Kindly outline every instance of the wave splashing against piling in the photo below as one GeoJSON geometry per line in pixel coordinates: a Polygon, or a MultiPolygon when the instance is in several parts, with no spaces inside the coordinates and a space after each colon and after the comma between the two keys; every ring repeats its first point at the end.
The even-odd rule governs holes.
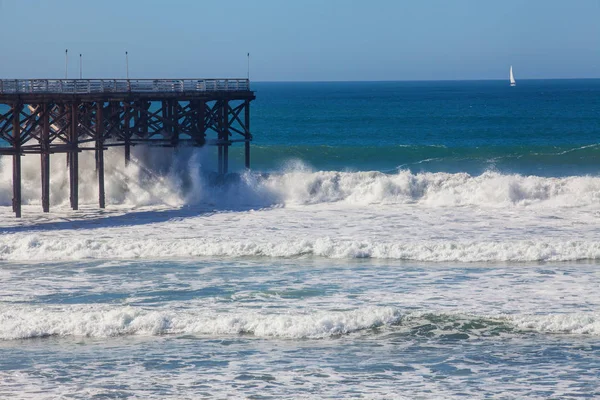
{"type": "MultiPolygon", "coordinates": [[[[461,173],[413,173],[403,170],[390,174],[375,171],[357,172],[315,171],[300,161],[289,161],[279,172],[268,174],[251,173],[233,174],[222,180],[208,172],[214,161],[208,151],[201,149],[181,149],[176,152],[162,148],[135,148],[132,163],[125,167],[122,150],[113,148],[106,152],[105,175],[107,204],[137,206],[164,205],[174,207],[202,204],[210,205],[243,206],[303,205],[341,202],[352,205],[387,204],[415,204],[431,206],[461,206],[470,205],[491,207],[540,205],[552,207],[571,207],[600,204],[600,177],[576,176],[558,178],[504,174],[489,171],[477,176],[461,173]]],[[[69,196],[68,172],[65,155],[52,155],[51,164],[50,198],[52,206],[67,205],[69,196]]],[[[24,156],[23,161],[23,178],[22,187],[24,204],[39,204],[41,195],[39,156],[24,156]]],[[[80,197],[82,204],[96,204],[98,193],[93,152],[86,152],[80,158],[80,197]]],[[[0,164],[0,206],[10,206],[12,199],[12,166],[10,157],[3,157],[0,164]]]]}
{"type": "MultiPolygon", "coordinates": [[[[132,164],[125,167],[121,151],[107,151],[106,176],[107,210],[96,209],[97,192],[92,153],[82,155],[81,186],[82,211],[74,212],[68,208],[68,183],[64,157],[54,156],[51,199],[55,206],[48,215],[41,213],[39,195],[39,157],[24,157],[23,194],[29,204],[22,220],[15,219],[8,207],[0,207],[3,234],[0,238],[0,259],[9,260],[223,256],[362,258],[385,258],[426,261],[555,261],[600,259],[599,232],[600,177],[586,176],[554,178],[503,174],[489,171],[476,176],[464,173],[356,172],[315,171],[299,161],[291,162],[276,173],[263,174],[250,171],[221,178],[206,172],[205,165],[214,165],[209,151],[201,149],[182,149],[176,155],[163,149],[148,149],[135,153],[132,164]],[[121,228],[135,225],[135,230],[121,228]]],[[[0,173],[0,205],[10,206],[10,158],[4,158],[0,173]]]]}
{"type": "MultiPolygon", "coordinates": [[[[186,195],[194,193],[203,169],[202,160],[203,150],[184,148],[175,151],[171,149],[141,147],[132,149],[133,158],[127,167],[124,161],[123,150],[119,148],[111,148],[105,152],[105,188],[107,205],[114,204],[136,206],[156,205],[158,204],[177,207],[187,203],[186,195]]],[[[65,154],[51,155],[50,200],[52,206],[66,206],[69,201],[69,173],[65,154]]],[[[81,154],[79,158],[79,196],[81,204],[98,204],[98,190],[94,154],[90,151],[81,154]]],[[[40,161],[38,156],[29,155],[22,158],[22,195],[24,204],[41,204],[40,161]]],[[[2,157],[0,161],[0,205],[7,206],[12,203],[12,157],[2,157]]]]}

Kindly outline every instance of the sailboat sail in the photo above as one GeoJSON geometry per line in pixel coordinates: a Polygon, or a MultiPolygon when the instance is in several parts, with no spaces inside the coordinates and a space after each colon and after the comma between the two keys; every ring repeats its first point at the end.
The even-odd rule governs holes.
{"type": "Polygon", "coordinates": [[[510,71],[509,75],[510,79],[510,84],[511,86],[515,86],[516,84],[516,82],[514,78],[513,72],[512,65],[510,67],[510,71]]]}

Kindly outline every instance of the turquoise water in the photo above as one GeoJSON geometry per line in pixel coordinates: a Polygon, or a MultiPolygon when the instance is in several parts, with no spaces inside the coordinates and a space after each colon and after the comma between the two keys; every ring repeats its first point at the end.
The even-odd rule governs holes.
{"type": "Polygon", "coordinates": [[[39,199],[39,157],[24,157],[23,219],[15,220],[10,207],[11,158],[0,159],[0,398],[92,398],[408,398],[596,398],[600,396],[600,146],[600,80],[521,81],[513,88],[500,81],[422,82],[254,83],[257,99],[252,105],[252,171],[244,171],[241,147],[232,146],[233,174],[220,183],[206,177],[215,166],[212,149],[179,150],[134,148],[132,165],[124,168],[122,148],[106,151],[107,210],[97,210],[93,155],[82,153],[80,163],[91,167],[81,172],[80,211],[69,210],[64,158],[52,157],[51,214],[42,214],[39,199]]]}
{"type": "MultiPolygon", "coordinates": [[[[591,398],[598,395],[599,344],[597,334],[582,333],[544,332],[543,321],[518,321],[508,316],[483,316],[472,313],[481,302],[507,311],[527,304],[533,286],[555,288],[568,281],[581,285],[561,292],[578,313],[597,309],[597,296],[587,294],[588,306],[573,305],[579,290],[595,290],[600,282],[597,265],[544,265],[428,264],[410,263],[292,259],[274,260],[247,259],[229,260],[202,259],[198,260],[52,263],[3,266],[4,285],[16,285],[2,296],[4,321],[0,332],[21,335],[26,331],[30,338],[0,341],[1,396],[17,395],[21,398],[47,398],[49,393],[71,398],[282,398],[346,398],[359,397],[410,398],[499,397],[514,398],[591,398]],[[31,308],[46,310],[43,319],[31,308]],[[12,308],[11,320],[7,320],[7,304],[12,308]]],[[[551,296],[536,295],[535,303],[549,311],[561,310],[551,296]]]]}
{"type": "Polygon", "coordinates": [[[524,80],[516,87],[509,87],[502,81],[381,82],[283,83],[255,83],[252,88],[257,93],[257,100],[252,103],[254,113],[252,120],[253,130],[257,131],[256,143],[260,145],[333,145],[342,144],[359,146],[440,145],[451,147],[505,146],[509,147],[520,146],[593,144],[600,128],[597,116],[600,105],[600,80],[552,80],[548,81],[524,80]]]}
{"type": "MultiPolygon", "coordinates": [[[[300,159],[320,170],[377,170],[389,172],[403,167],[415,172],[426,171],[468,172],[478,174],[491,168],[502,172],[531,174],[545,176],[561,176],[600,172],[595,157],[599,157],[598,140],[600,133],[600,79],[582,80],[523,80],[515,87],[507,86],[504,81],[375,82],[252,83],[257,98],[252,104],[252,131],[254,135],[252,163],[256,170],[277,170],[291,159],[300,159]]],[[[243,148],[233,146],[232,153],[237,167],[243,166],[243,148]]]]}
{"type": "Polygon", "coordinates": [[[578,168],[587,173],[599,173],[598,165],[591,158],[600,156],[597,144],[600,133],[600,80],[552,80],[548,81],[524,80],[516,87],[509,87],[502,81],[383,82],[279,83],[257,83],[252,86],[258,97],[253,104],[252,126],[255,133],[254,165],[264,168],[278,168],[280,164],[291,157],[307,160],[318,169],[348,169],[392,171],[397,168],[409,168],[414,171],[460,171],[479,173],[486,169],[495,168],[501,171],[560,176],[579,173],[578,168]]]}

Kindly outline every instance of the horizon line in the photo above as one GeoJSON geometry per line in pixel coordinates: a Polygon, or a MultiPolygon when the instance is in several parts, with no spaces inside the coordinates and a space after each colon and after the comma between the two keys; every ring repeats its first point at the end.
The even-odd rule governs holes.
{"type": "MultiPolygon", "coordinates": [[[[354,80],[254,80],[250,79],[250,82],[259,83],[332,83],[339,82],[337,83],[377,82],[443,82],[486,81],[508,81],[508,78],[504,79],[494,78],[483,78],[481,79],[376,79],[354,80]]],[[[583,78],[521,78],[517,81],[538,81],[561,80],[600,80],[600,77],[585,77],[583,78]]]]}

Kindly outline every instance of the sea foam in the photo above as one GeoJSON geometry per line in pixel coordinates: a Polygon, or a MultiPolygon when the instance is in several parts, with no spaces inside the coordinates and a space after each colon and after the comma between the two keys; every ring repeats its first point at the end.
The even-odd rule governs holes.
{"type": "MultiPolygon", "coordinates": [[[[136,156],[126,168],[118,148],[106,152],[106,195],[108,205],[126,204],[131,206],[164,205],[176,207],[186,205],[205,204],[231,208],[250,206],[265,207],[276,205],[301,205],[340,202],[358,205],[381,204],[418,204],[432,206],[459,206],[470,205],[493,207],[542,205],[549,207],[572,207],[588,205],[600,205],[600,177],[578,176],[555,178],[488,172],[475,176],[464,173],[412,173],[405,169],[392,174],[374,171],[360,172],[314,171],[300,161],[287,163],[278,173],[264,174],[246,172],[217,182],[206,174],[205,166],[210,156],[206,150],[185,149],[176,154],[160,152],[155,149],[134,149],[136,156]]],[[[40,204],[39,158],[27,155],[23,160],[23,204],[40,204]]],[[[84,153],[80,158],[80,203],[94,205],[97,201],[97,187],[92,153],[84,153]]],[[[52,159],[51,192],[51,206],[66,206],[68,202],[68,172],[64,165],[64,157],[56,156],[52,159]]],[[[12,205],[12,169],[9,157],[1,157],[0,162],[0,205],[7,206],[12,205]]]]}
{"type": "Polygon", "coordinates": [[[99,212],[94,204],[97,198],[94,174],[82,178],[82,205],[80,211],[71,211],[66,203],[66,176],[58,174],[52,182],[53,207],[50,214],[40,213],[37,197],[37,176],[33,171],[40,163],[25,156],[24,200],[32,205],[25,206],[22,220],[15,219],[10,210],[10,183],[7,157],[3,159],[0,187],[0,260],[45,260],[99,258],[146,258],[220,256],[232,257],[249,256],[284,257],[315,256],[331,258],[381,258],[437,262],[456,261],[564,261],[600,259],[600,241],[597,236],[600,211],[600,178],[589,176],[555,178],[501,174],[494,171],[475,176],[464,173],[413,173],[405,171],[389,174],[374,171],[366,172],[314,171],[300,162],[291,163],[277,173],[263,174],[250,171],[220,179],[203,172],[204,152],[188,149],[177,156],[153,156],[151,150],[139,154],[128,167],[119,168],[121,153],[107,151],[107,181],[108,209],[99,212]],[[148,158],[154,159],[155,169],[150,172],[148,158]]]}
{"type": "Polygon", "coordinates": [[[527,331],[555,334],[575,334],[600,336],[600,316],[596,313],[583,313],[548,315],[512,315],[491,317],[453,313],[419,312],[402,313],[399,308],[375,306],[346,311],[320,311],[300,313],[267,314],[254,311],[221,313],[197,311],[155,310],[129,306],[87,305],[63,307],[17,306],[0,306],[0,340],[9,340],[56,336],[110,337],[128,335],[144,335],[187,334],[216,336],[231,335],[247,335],[293,339],[316,339],[333,337],[383,327],[407,334],[421,335],[420,327],[428,326],[428,334],[442,335],[463,334],[469,336],[516,333],[527,331]]]}
{"type": "Polygon", "coordinates": [[[25,261],[94,259],[181,258],[210,256],[229,257],[287,257],[314,256],[330,258],[370,258],[438,262],[514,262],[600,260],[600,242],[579,240],[529,240],[502,242],[460,241],[410,241],[394,243],[366,239],[348,240],[323,237],[298,239],[262,240],[233,240],[229,238],[162,239],[102,238],[50,237],[33,235],[1,235],[0,240],[0,260],[25,261]]]}
{"type": "Polygon", "coordinates": [[[342,312],[317,312],[313,314],[261,314],[252,312],[238,313],[213,313],[147,310],[137,307],[82,306],[62,309],[23,307],[0,308],[0,339],[6,340],[53,336],[71,336],[104,337],[127,335],[193,334],[206,335],[227,335],[250,334],[261,337],[304,338],[321,338],[342,335],[362,330],[396,323],[401,318],[397,310],[389,307],[368,307],[364,309],[342,312]]]}

